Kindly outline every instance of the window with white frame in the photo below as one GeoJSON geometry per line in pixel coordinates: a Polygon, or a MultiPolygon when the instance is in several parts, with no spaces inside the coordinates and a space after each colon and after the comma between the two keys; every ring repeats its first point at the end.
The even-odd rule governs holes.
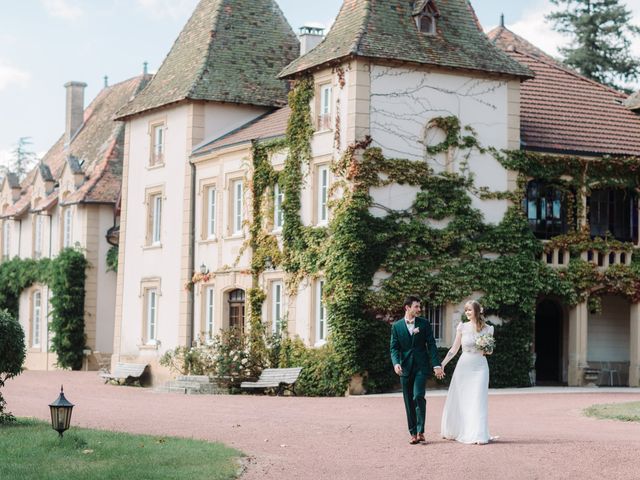
{"type": "Polygon", "coordinates": [[[145,292],[145,344],[154,345],[157,343],[157,329],[158,307],[158,290],[155,288],[147,288],[145,292]]]}
{"type": "Polygon", "coordinates": [[[216,190],[215,186],[211,186],[207,188],[206,203],[206,239],[214,239],[216,236],[216,190]]]}
{"type": "Polygon", "coordinates": [[[43,216],[36,214],[33,219],[34,229],[34,236],[33,255],[35,259],[41,258],[42,254],[42,245],[43,237],[42,233],[43,225],[43,216]]]}
{"type": "Polygon", "coordinates": [[[232,182],[232,234],[241,234],[243,227],[243,180],[236,180],[232,182]]]}
{"type": "Polygon", "coordinates": [[[11,224],[9,220],[4,220],[3,223],[2,249],[2,255],[4,260],[8,260],[10,257],[10,251],[11,231],[10,233],[11,224]]]}
{"type": "Polygon", "coordinates": [[[279,184],[275,184],[274,189],[274,229],[278,230],[282,229],[284,219],[282,206],[284,198],[284,192],[280,189],[279,184]]]}
{"type": "Polygon", "coordinates": [[[332,93],[332,89],[331,84],[324,84],[319,87],[320,99],[319,105],[318,124],[318,130],[329,130],[332,128],[331,121],[331,111],[332,93]]]}
{"type": "Polygon", "coordinates": [[[324,293],[325,281],[319,279],[316,283],[316,310],[315,314],[316,320],[316,343],[324,343],[327,339],[328,328],[327,319],[327,311],[325,302],[323,297],[324,293]]]}
{"type": "Polygon", "coordinates": [[[328,222],[328,202],[329,180],[329,170],[327,165],[320,165],[317,170],[317,223],[322,224],[328,222]]]}
{"type": "Polygon", "coordinates": [[[162,208],[162,194],[156,194],[151,196],[150,201],[151,199],[151,245],[159,245],[161,242],[161,230],[162,208]]]}
{"type": "Polygon", "coordinates": [[[280,332],[282,324],[283,316],[283,286],[282,282],[272,282],[271,288],[272,296],[272,328],[274,333],[280,332]]]}
{"type": "Polygon", "coordinates": [[[33,295],[32,318],[31,326],[32,328],[32,347],[40,347],[41,339],[42,313],[42,295],[40,291],[36,291],[33,295]]]}
{"type": "Polygon", "coordinates": [[[204,326],[205,334],[207,339],[212,339],[214,335],[214,308],[215,288],[212,286],[207,286],[205,290],[205,297],[204,326]]]}
{"type": "Polygon", "coordinates": [[[425,315],[427,319],[430,323],[432,328],[434,337],[437,342],[443,341],[443,328],[445,312],[445,307],[437,305],[433,306],[429,306],[425,307],[425,315]]]}
{"type": "Polygon", "coordinates": [[[64,209],[63,216],[63,248],[72,247],[72,231],[73,213],[72,208],[73,207],[69,206],[64,209]]]}
{"type": "Polygon", "coordinates": [[[152,126],[152,150],[150,160],[150,166],[159,165],[164,164],[165,138],[165,129],[164,124],[156,124],[152,126]]]}

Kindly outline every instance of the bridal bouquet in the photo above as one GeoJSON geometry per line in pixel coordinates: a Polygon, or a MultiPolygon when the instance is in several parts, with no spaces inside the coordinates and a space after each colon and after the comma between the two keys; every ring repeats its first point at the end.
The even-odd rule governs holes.
{"type": "Polygon", "coordinates": [[[493,335],[485,333],[477,336],[475,343],[476,348],[484,353],[489,354],[493,352],[495,345],[495,340],[493,335]]]}

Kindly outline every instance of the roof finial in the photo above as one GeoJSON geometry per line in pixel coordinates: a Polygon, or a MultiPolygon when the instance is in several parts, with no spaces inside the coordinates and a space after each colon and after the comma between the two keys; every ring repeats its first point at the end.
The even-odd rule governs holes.
{"type": "Polygon", "coordinates": [[[104,87],[107,88],[108,86],[108,77],[106,74],[104,77],[104,87]]]}
{"type": "Polygon", "coordinates": [[[148,73],[148,62],[144,61],[146,62],[143,62],[143,75],[147,75],[148,73]]]}
{"type": "Polygon", "coordinates": [[[500,27],[504,28],[505,26],[504,17],[504,13],[501,13],[500,18],[500,27]]]}

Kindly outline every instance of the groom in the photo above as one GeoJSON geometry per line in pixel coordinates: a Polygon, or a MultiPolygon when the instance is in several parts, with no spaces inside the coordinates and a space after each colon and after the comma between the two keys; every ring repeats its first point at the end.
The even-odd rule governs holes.
{"type": "Polygon", "coordinates": [[[404,303],[405,317],[393,323],[391,331],[390,351],[395,373],[400,376],[409,431],[411,436],[410,444],[414,445],[425,441],[424,430],[426,411],[425,386],[428,375],[429,362],[427,354],[431,355],[431,361],[436,377],[440,379],[445,376],[437,352],[436,343],[430,323],[424,318],[418,316],[421,311],[421,300],[415,296],[408,296],[404,303]]]}

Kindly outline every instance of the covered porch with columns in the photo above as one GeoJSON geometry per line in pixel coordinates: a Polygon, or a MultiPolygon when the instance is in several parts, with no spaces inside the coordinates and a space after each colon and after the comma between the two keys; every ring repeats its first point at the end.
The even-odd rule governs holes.
{"type": "Polygon", "coordinates": [[[615,383],[633,387],[640,387],[640,303],[631,303],[621,297],[607,295],[602,298],[602,312],[590,312],[586,301],[578,304],[569,310],[568,349],[568,386],[581,386],[593,383],[606,385],[615,383]],[[585,373],[593,376],[589,379],[585,379],[585,373]]]}

